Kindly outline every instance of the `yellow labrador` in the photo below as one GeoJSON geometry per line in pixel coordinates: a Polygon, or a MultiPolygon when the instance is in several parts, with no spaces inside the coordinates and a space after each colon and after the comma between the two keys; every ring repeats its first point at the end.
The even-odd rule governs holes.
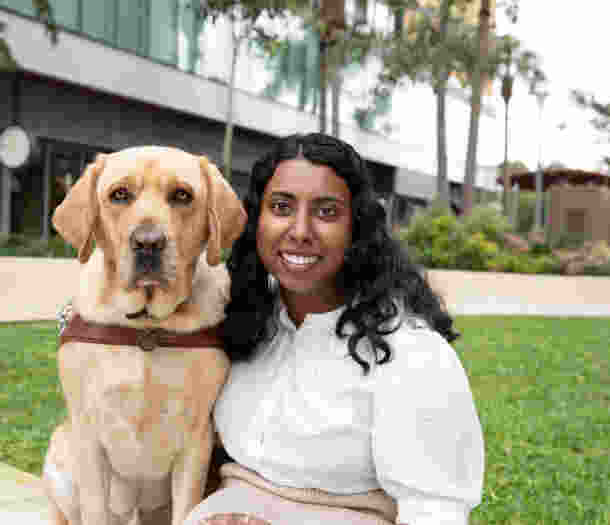
{"type": "MultiPolygon", "coordinates": [[[[210,419],[213,404],[230,368],[227,356],[218,348],[157,348],[146,353],[136,346],[99,344],[74,341],[62,344],[58,356],[59,373],[69,415],[67,422],[54,431],[46,458],[43,476],[52,504],[56,524],[111,525],[169,521],[170,509],[172,525],[182,524],[189,511],[200,501],[209,465],[214,433],[210,419]]],[[[147,146],[97,156],[55,212],[53,222],[59,233],[78,250],[81,269],[78,294],[73,301],[74,310],[88,322],[125,327],[165,329],[177,334],[194,332],[221,322],[229,293],[229,275],[220,261],[222,249],[228,248],[244,228],[246,215],[240,201],[212,163],[177,149],[147,146]]]]}

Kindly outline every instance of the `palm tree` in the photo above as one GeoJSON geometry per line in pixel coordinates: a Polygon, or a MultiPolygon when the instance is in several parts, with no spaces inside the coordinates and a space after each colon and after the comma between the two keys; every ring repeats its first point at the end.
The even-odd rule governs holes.
{"type": "MultiPolygon", "coordinates": [[[[322,134],[326,132],[327,117],[327,89],[329,84],[339,73],[340,63],[335,63],[333,70],[329,72],[330,60],[329,54],[331,46],[335,46],[338,40],[342,38],[342,34],[346,28],[345,17],[345,0],[321,0],[321,4],[319,7],[319,18],[318,29],[320,41],[319,46],[320,51],[319,68],[319,130],[322,134]]],[[[338,112],[340,83],[336,85],[334,110],[338,112]]],[[[338,129],[338,113],[336,113],[336,118],[338,129]]]]}
{"type": "MultiPolygon", "coordinates": [[[[431,85],[436,99],[437,176],[437,194],[436,198],[441,206],[450,208],[450,194],[449,190],[446,129],[446,97],[449,78],[453,72],[464,73],[472,61],[470,32],[461,16],[461,12],[466,4],[463,0],[441,0],[438,8],[413,8],[406,11],[406,33],[402,30],[401,23],[397,24],[397,31],[388,44],[390,51],[384,55],[385,75],[394,84],[401,76],[406,76],[415,82],[424,82],[431,85]],[[458,16],[451,17],[452,9],[458,16]]],[[[397,16],[404,20],[403,5],[397,11],[397,16]]]]}
{"type": "Polygon", "coordinates": [[[479,17],[478,37],[479,41],[479,55],[476,61],[471,81],[471,108],[466,163],[463,187],[463,212],[465,216],[471,215],[473,204],[473,191],[475,180],[479,124],[481,110],[482,92],[482,86],[487,78],[486,74],[489,50],[490,16],[490,0],[481,0],[481,6],[479,17]]]}

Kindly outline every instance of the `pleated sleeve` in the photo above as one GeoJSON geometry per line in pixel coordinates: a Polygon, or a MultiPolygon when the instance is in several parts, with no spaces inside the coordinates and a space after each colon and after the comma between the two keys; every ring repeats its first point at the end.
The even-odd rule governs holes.
{"type": "Polygon", "coordinates": [[[480,503],[484,470],[484,446],[481,428],[466,374],[453,348],[437,333],[426,328],[410,328],[404,325],[387,338],[394,352],[393,361],[376,367],[373,388],[374,399],[372,438],[372,451],[377,477],[381,487],[398,502],[398,523],[412,525],[467,525],[470,510],[480,503]]]}

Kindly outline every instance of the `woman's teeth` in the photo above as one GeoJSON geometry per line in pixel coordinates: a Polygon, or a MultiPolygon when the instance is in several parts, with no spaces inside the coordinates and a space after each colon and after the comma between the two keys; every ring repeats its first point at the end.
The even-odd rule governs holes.
{"type": "Polygon", "coordinates": [[[308,256],[294,255],[283,253],[281,255],[283,259],[289,263],[297,265],[306,265],[315,263],[319,258],[319,256],[308,256]]]}

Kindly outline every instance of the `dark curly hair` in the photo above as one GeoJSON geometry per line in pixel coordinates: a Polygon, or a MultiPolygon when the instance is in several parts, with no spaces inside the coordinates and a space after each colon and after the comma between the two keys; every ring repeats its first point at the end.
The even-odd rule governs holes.
{"type": "Polygon", "coordinates": [[[346,307],[337,322],[336,333],[339,338],[348,337],[348,349],[352,358],[368,373],[370,366],[358,352],[357,345],[362,338],[367,338],[379,365],[390,360],[391,350],[384,336],[398,329],[401,314],[396,302],[401,302],[407,315],[422,319],[448,341],[454,340],[458,335],[452,328],[452,320],[444,308],[440,298],[432,291],[420,269],[411,263],[405,250],[387,231],[385,210],[376,198],[365,162],[351,146],[335,138],[317,133],[304,135],[296,134],[279,140],[272,151],[261,158],[253,167],[248,193],[244,200],[248,220],[244,231],[234,244],[227,265],[231,278],[231,300],[227,307],[223,330],[226,351],[233,362],[246,360],[252,356],[258,344],[273,337],[277,329],[274,317],[277,289],[257,254],[256,245],[256,233],[264,190],[279,162],[290,159],[304,158],[315,164],[330,166],[346,182],[352,197],[352,245],[346,254],[344,264],[338,275],[338,284],[346,299],[346,307]],[[348,336],[344,329],[350,322],[355,329],[348,336]]]}

